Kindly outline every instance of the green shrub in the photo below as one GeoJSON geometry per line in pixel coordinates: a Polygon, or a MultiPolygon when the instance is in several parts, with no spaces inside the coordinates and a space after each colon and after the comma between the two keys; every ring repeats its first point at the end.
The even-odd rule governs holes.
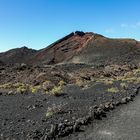
{"type": "Polygon", "coordinates": [[[113,87],[108,89],[107,88],[107,92],[115,93],[119,92],[119,89],[117,87],[113,87]]]}
{"type": "Polygon", "coordinates": [[[5,83],[7,84],[0,85],[0,88],[7,89],[8,89],[12,88],[12,84],[10,83],[5,83]]]}
{"type": "Polygon", "coordinates": [[[52,94],[56,96],[59,96],[62,92],[62,87],[60,86],[54,86],[52,90],[50,91],[51,93],[52,94]]]}
{"type": "Polygon", "coordinates": [[[26,89],[28,88],[21,86],[17,88],[17,92],[22,94],[23,93],[24,93],[28,90],[26,89]]]}
{"type": "Polygon", "coordinates": [[[30,91],[33,93],[39,92],[37,91],[42,88],[41,87],[40,85],[36,86],[30,86],[30,91]]]}

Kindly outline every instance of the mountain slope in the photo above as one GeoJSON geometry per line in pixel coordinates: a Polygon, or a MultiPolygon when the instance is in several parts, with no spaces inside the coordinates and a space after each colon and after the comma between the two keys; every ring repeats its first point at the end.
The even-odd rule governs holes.
{"type": "Polygon", "coordinates": [[[63,38],[55,42],[49,46],[45,48],[38,51],[30,49],[26,47],[25,47],[14,49],[4,53],[0,53],[0,61],[1,61],[7,64],[12,63],[10,64],[17,63],[28,63],[36,65],[39,64],[48,64],[69,63],[82,63],[98,65],[115,64],[135,63],[139,63],[140,61],[140,42],[137,41],[133,39],[114,39],[108,38],[98,34],[90,32],[85,33],[83,32],[77,31],[71,33],[63,38]]]}
{"type": "Polygon", "coordinates": [[[131,62],[134,63],[136,62],[140,62],[140,43],[135,40],[131,39],[111,39],[103,37],[99,37],[95,38],[93,37],[87,44],[85,48],[76,55],[75,55],[71,61],[72,62],[93,63],[91,64],[122,64],[131,62]]]}
{"type": "Polygon", "coordinates": [[[140,62],[140,42],[137,41],[133,39],[113,39],[107,38],[101,35],[93,33],[86,33],[77,31],[77,32],[69,34],[69,35],[59,40],[48,47],[36,53],[34,57],[31,60],[32,63],[36,63],[53,64],[69,62],[72,63],[82,63],[103,64],[110,64],[114,63],[118,64],[125,63],[133,62],[131,63],[140,62]]]}
{"type": "Polygon", "coordinates": [[[88,40],[90,40],[93,35],[93,33],[89,33],[79,32],[78,31],[74,33],[71,33],[63,38],[57,41],[51,45],[44,49],[40,51],[32,58],[31,62],[41,62],[47,64],[54,64],[68,61],[82,49],[88,40]]]}

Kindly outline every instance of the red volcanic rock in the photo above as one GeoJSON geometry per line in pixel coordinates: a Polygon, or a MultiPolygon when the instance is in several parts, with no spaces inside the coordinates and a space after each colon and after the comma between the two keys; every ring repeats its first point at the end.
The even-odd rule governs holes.
{"type": "Polygon", "coordinates": [[[34,57],[29,61],[33,64],[37,64],[41,63],[46,64],[53,64],[70,62],[71,63],[87,63],[100,65],[113,64],[115,64],[136,63],[140,61],[140,43],[137,41],[133,39],[113,39],[107,38],[101,35],[89,32],[86,33],[77,31],[74,33],[72,33],[65,37],[57,41],[51,45],[44,49],[36,53],[34,57]]]}
{"type": "Polygon", "coordinates": [[[71,59],[86,46],[86,43],[92,38],[94,34],[92,33],[86,33],[77,31],[77,32],[69,34],[69,35],[61,39],[44,49],[40,51],[32,58],[32,62],[42,62],[46,64],[54,64],[69,61],[71,59]]]}

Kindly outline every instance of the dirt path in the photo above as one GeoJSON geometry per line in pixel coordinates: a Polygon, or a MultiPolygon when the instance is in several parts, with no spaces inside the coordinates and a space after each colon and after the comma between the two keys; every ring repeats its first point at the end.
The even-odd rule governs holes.
{"type": "Polygon", "coordinates": [[[84,133],[82,132],[73,136],[68,138],[68,139],[77,140],[139,140],[140,138],[140,99],[140,95],[138,95],[133,102],[130,103],[126,105],[121,106],[117,109],[109,113],[108,117],[106,118],[102,121],[98,121],[88,128],[84,133]]]}

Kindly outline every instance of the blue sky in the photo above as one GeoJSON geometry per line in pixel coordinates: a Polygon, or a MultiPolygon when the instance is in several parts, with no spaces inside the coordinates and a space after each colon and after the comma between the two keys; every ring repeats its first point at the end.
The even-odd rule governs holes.
{"type": "Polygon", "coordinates": [[[140,41],[140,0],[0,0],[0,52],[5,51],[9,49],[19,47],[26,46],[30,48],[39,49],[45,47],[60,38],[64,36],[73,31],[79,30],[86,31],[95,32],[109,37],[124,38],[134,38],[140,41]]]}

